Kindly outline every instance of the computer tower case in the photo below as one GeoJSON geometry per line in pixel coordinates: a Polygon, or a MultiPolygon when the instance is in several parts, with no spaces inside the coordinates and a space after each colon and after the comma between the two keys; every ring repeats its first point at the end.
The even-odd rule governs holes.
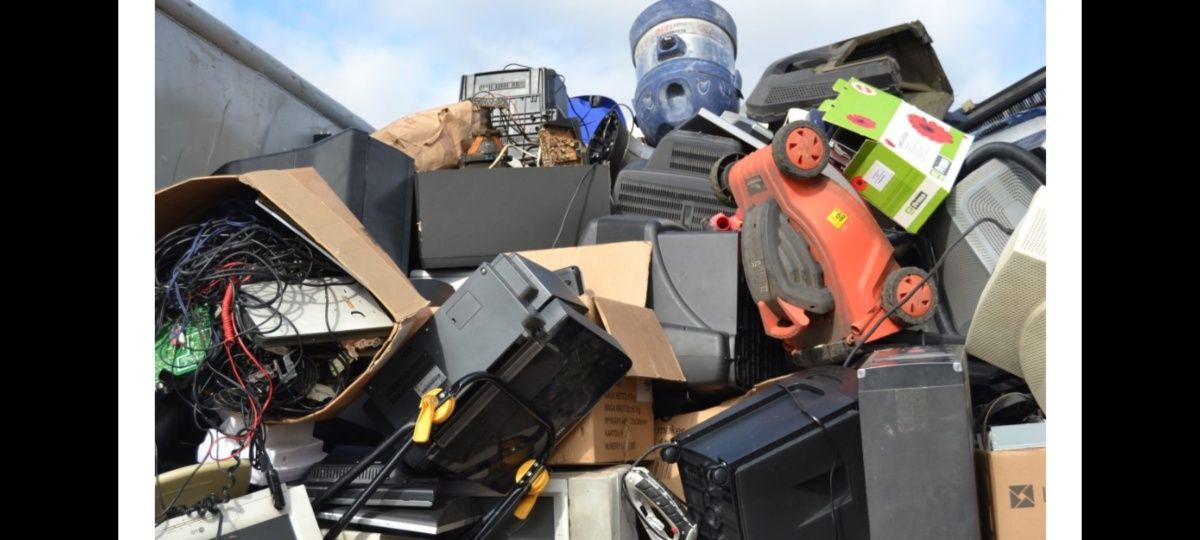
{"type": "Polygon", "coordinates": [[[854,77],[877,88],[900,97],[936,118],[943,118],[953,101],[953,89],[932,46],[932,40],[921,23],[917,21],[887,28],[788,56],[769,65],[746,101],[747,114],[753,119],[772,124],[782,123],[790,108],[814,109],[823,101],[837,96],[832,88],[835,81],[854,77]]]}
{"type": "Polygon", "coordinates": [[[743,392],[762,380],[791,372],[794,368],[782,346],[762,332],[761,317],[740,274],[738,254],[738,234],[733,232],[687,232],[677,223],[656,218],[628,215],[601,217],[588,224],[580,240],[580,245],[642,240],[651,242],[652,252],[647,306],[654,310],[687,379],[685,384],[654,380],[654,409],[656,416],[669,416],[707,407],[743,392]]]}
{"type": "Polygon", "coordinates": [[[416,175],[417,192],[418,250],[421,269],[475,267],[500,253],[573,246],[580,231],[591,219],[611,213],[608,165],[574,166],[482,169],[474,168],[421,172],[416,175]]]}
{"type": "Polygon", "coordinates": [[[853,370],[839,366],[822,366],[791,375],[676,437],[680,473],[690,517],[698,523],[700,539],[803,538],[809,540],[864,540],[868,539],[866,503],[857,404],[857,383],[853,370]]]}
{"type": "Polygon", "coordinates": [[[995,219],[1009,228],[1015,228],[1027,211],[1035,193],[1042,184],[1033,173],[1014,163],[1004,160],[990,160],[958,182],[928,222],[926,234],[932,244],[935,255],[947,257],[937,277],[937,282],[942,288],[942,309],[948,309],[948,317],[958,333],[965,336],[982,293],[1010,236],[992,224],[984,224],[975,228],[960,245],[947,253],[948,248],[976,221],[985,217],[995,219]]]}
{"type": "Polygon", "coordinates": [[[293,150],[228,162],[214,171],[214,175],[235,175],[262,170],[313,167],[360,221],[371,236],[406,274],[411,267],[410,248],[414,236],[414,165],[412,159],[402,152],[356,129],[346,129],[311,145],[293,150]]]}
{"type": "Polygon", "coordinates": [[[693,231],[710,230],[709,219],[716,213],[732,214],[735,209],[718,201],[711,189],[708,178],[713,164],[720,158],[731,153],[745,152],[742,142],[731,138],[686,131],[676,129],[664,137],[655,149],[649,160],[632,162],[619,172],[613,192],[616,213],[656,217],[674,221],[693,231]]]}
{"type": "Polygon", "coordinates": [[[874,352],[858,370],[859,419],[862,436],[862,456],[865,473],[871,539],[878,540],[929,538],[971,540],[980,538],[977,497],[972,442],[972,418],[966,359],[961,345],[886,349],[874,352]]]}
{"type": "MultiPolygon", "coordinates": [[[[470,372],[485,371],[497,376],[555,428],[552,440],[565,435],[628,370],[632,363],[612,337],[587,319],[579,296],[552,272],[515,254],[504,254],[480,266],[400,351],[367,383],[365,411],[388,433],[416,417],[420,395],[435,387],[446,388],[470,372]]],[[[460,396],[454,413],[445,424],[435,427],[429,443],[420,447],[423,460],[441,469],[479,483],[503,493],[515,485],[515,468],[528,459],[538,458],[543,449],[544,434],[538,423],[516,403],[490,385],[478,384],[460,396]]]]}

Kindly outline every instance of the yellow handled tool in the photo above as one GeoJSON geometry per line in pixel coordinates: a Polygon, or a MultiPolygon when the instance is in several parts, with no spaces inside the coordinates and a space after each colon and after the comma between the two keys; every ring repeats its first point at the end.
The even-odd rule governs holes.
{"type": "Polygon", "coordinates": [[[527,478],[532,468],[538,463],[534,460],[528,460],[517,470],[516,479],[518,485],[524,481],[530,482],[530,486],[527,492],[516,506],[514,510],[514,516],[520,520],[525,520],[531,512],[538,496],[547,487],[549,480],[549,474],[547,469],[543,468],[531,479],[527,478]]]}
{"type": "Polygon", "coordinates": [[[420,401],[419,410],[412,437],[413,442],[423,444],[428,442],[431,434],[432,426],[444,423],[454,411],[456,398],[452,395],[439,403],[439,397],[442,393],[442,388],[438,387],[430,390],[423,395],[420,401]]]}

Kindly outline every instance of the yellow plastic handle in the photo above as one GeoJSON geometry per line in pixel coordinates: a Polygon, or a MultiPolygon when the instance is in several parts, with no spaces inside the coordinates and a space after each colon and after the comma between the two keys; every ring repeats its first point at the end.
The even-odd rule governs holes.
{"type": "Polygon", "coordinates": [[[419,406],[418,416],[415,425],[412,438],[413,442],[423,444],[429,441],[433,425],[439,425],[448,420],[455,408],[456,400],[452,395],[440,404],[438,397],[442,392],[442,388],[438,387],[430,390],[422,396],[419,406]]]}
{"type": "MultiPolygon", "coordinates": [[[[529,489],[516,506],[514,510],[514,516],[520,520],[524,520],[529,516],[540,493],[547,487],[549,480],[549,474],[547,469],[543,468],[533,477],[529,489]]],[[[537,463],[533,460],[528,460],[517,471],[516,479],[519,485],[528,472],[537,463]]]]}

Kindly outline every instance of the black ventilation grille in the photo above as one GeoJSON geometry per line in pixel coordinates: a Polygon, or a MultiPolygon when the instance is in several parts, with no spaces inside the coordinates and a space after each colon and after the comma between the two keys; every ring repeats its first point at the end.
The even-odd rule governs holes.
{"type": "Polygon", "coordinates": [[[796,371],[780,341],[771,338],[765,334],[760,314],[743,279],[739,279],[738,304],[735,375],[738,386],[747,390],[759,382],[796,371]]]}
{"type": "Polygon", "coordinates": [[[681,189],[670,189],[660,185],[628,181],[624,181],[616,194],[616,212],[620,214],[635,214],[668,219],[679,223],[689,230],[696,231],[710,230],[709,221],[714,214],[721,213],[732,214],[736,209],[720,204],[710,192],[681,189]]]}
{"type": "Polygon", "coordinates": [[[765,101],[765,105],[774,105],[783,103],[802,102],[808,102],[833,98],[837,95],[832,89],[832,85],[825,82],[817,84],[778,86],[770,89],[765,101]]]}
{"type": "Polygon", "coordinates": [[[1006,122],[1008,118],[1021,112],[1037,107],[1046,105],[1046,90],[1042,89],[1007,108],[1001,112],[985,121],[971,134],[977,138],[982,137],[1008,126],[1006,122]]]}

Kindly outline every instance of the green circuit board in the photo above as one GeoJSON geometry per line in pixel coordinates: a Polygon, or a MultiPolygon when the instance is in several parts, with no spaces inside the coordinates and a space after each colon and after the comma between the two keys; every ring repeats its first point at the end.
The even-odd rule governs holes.
{"type": "Polygon", "coordinates": [[[190,319],[185,327],[180,327],[179,321],[173,321],[163,326],[155,341],[155,380],[164,371],[176,376],[184,375],[195,371],[200,363],[205,358],[207,351],[212,345],[212,325],[211,318],[206,307],[197,307],[192,310],[190,319]]]}

